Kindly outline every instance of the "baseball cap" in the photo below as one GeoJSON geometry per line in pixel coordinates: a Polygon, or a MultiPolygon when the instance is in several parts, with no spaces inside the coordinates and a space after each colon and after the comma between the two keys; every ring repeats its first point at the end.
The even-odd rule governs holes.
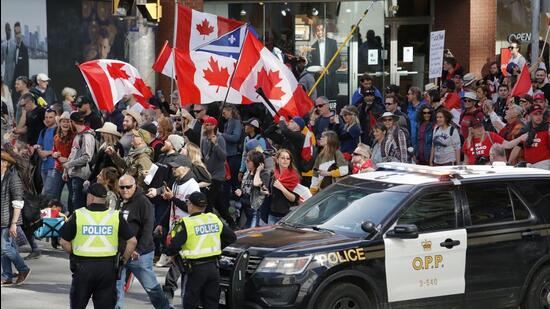
{"type": "Polygon", "coordinates": [[[72,112],[70,115],[70,120],[71,120],[78,123],[84,123],[84,117],[82,113],[77,111],[76,112],[72,112]]]}
{"type": "Polygon", "coordinates": [[[146,123],[141,126],[141,130],[142,129],[150,133],[152,137],[153,136],[156,136],[157,132],[157,127],[152,123],[146,123]]]}
{"type": "Polygon", "coordinates": [[[187,196],[187,200],[192,204],[198,207],[203,208],[207,207],[208,203],[207,198],[203,193],[199,191],[196,191],[187,196]]]}
{"type": "Polygon", "coordinates": [[[529,113],[529,114],[536,113],[538,112],[543,113],[544,111],[541,105],[539,104],[535,104],[530,108],[529,113]]]}
{"type": "Polygon", "coordinates": [[[76,105],[77,107],[81,107],[84,104],[91,104],[92,100],[89,97],[85,96],[79,96],[76,100],[76,105]]]}
{"type": "Polygon", "coordinates": [[[209,124],[213,125],[217,127],[218,126],[218,122],[216,118],[209,116],[210,117],[206,117],[203,121],[203,124],[209,124]]]}
{"type": "Polygon", "coordinates": [[[533,101],[539,100],[543,100],[544,102],[545,98],[544,93],[542,92],[538,92],[533,95],[533,101]]]}
{"type": "Polygon", "coordinates": [[[36,78],[37,80],[46,81],[50,81],[51,79],[44,73],[41,73],[37,74],[36,78]]]}
{"type": "Polygon", "coordinates": [[[293,121],[301,128],[299,129],[303,129],[305,126],[305,122],[303,118],[298,116],[294,117],[293,116],[292,121],[293,121]]]}
{"type": "Polygon", "coordinates": [[[477,118],[475,118],[471,121],[470,125],[474,128],[478,127],[483,126],[483,120],[476,117],[477,118]]]}
{"type": "Polygon", "coordinates": [[[87,193],[100,198],[105,198],[107,195],[107,189],[102,185],[96,182],[88,187],[87,193]]]}
{"type": "Polygon", "coordinates": [[[178,156],[174,156],[168,163],[167,161],[167,165],[173,168],[181,167],[181,166],[190,168],[192,167],[192,163],[186,156],[182,155],[176,155],[178,156]]]}
{"type": "Polygon", "coordinates": [[[170,143],[174,148],[175,151],[178,152],[185,146],[185,139],[181,136],[174,134],[172,134],[168,136],[166,140],[170,142],[170,143]]]}
{"type": "Polygon", "coordinates": [[[260,128],[260,124],[259,120],[255,118],[252,118],[247,121],[244,121],[243,124],[245,125],[249,125],[251,126],[259,129],[260,128]]]}

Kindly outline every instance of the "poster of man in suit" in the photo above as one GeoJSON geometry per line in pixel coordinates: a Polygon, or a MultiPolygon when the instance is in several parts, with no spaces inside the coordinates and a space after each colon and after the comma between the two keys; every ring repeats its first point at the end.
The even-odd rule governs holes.
{"type": "Polygon", "coordinates": [[[15,79],[20,76],[25,76],[29,77],[39,73],[48,73],[47,19],[46,18],[46,0],[28,0],[24,1],[14,0],[1,0],[1,24],[4,25],[4,32],[2,32],[1,45],[2,61],[1,65],[2,69],[2,78],[5,84],[13,88],[15,79]]]}
{"type": "MultiPolygon", "coordinates": [[[[317,39],[315,43],[312,46],[311,57],[311,61],[310,65],[317,66],[326,67],[331,59],[335,54],[338,48],[336,40],[327,37],[324,24],[317,24],[315,27],[315,35],[317,39]]],[[[338,94],[338,83],[336,75],[336,72],[341,65],[340,55],[338,55],[332,65],[328,70],[326,75],[318,86],[317,89],[317,94],[326,96],[330,99],[336,99],[338,94]]]]}

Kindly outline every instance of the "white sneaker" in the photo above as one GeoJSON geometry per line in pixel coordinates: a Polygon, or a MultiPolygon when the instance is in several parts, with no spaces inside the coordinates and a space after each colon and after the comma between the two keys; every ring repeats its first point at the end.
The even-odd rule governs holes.
{"type": "Polygon", "coordinates": [[[167,267],[170,261],[170,259],[164,254],[163,253],[155,265],[157,267],[167,267]]]}

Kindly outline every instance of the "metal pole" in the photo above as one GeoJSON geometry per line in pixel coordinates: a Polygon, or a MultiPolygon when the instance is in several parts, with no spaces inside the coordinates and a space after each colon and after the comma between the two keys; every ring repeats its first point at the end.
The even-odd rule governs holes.
{"type": "Polygon", "coordinates": [[[539,53],[539,36],[540,14],[540,0],[531,0],[532,23],[531,44],[531,62],[532,64],[536,63],[539,53]]]}
{"type": "Polygon", "coordinates": [[[317,80],[316,82],[310,90],[308,94],[308,96],[312,96],[311,95],[328,71],[328,70],[335,60],[339,55],[344,47],[348,42],[357,29],[359,25],[366,16],[369,10],[370,10],[374,3],[374,1],[372,1],[370,6],[369,7],[364,13],[363,15],[350,31],[347,36],[331,59],[327,65],[323,70],[320,76],[317,80]]]}
{"type": "Polygon", "coordinates": [[[173,46],[172,53],[172,73],[170,87],[170,106],[173,102],[172,96],[174,87],[175,71],[175,51],[177,35],[178,10],[178,0],[173,1],[175,5],[174,16],[175,14],[174,21],[174,26],[173,41],[172,48],[173,46]]]}

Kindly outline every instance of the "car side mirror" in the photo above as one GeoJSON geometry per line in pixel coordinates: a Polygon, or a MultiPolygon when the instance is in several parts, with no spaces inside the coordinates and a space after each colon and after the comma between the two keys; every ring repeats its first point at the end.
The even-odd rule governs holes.
{"type": "Polygon", "coordinates": [[[361,224],[361,229],[365,232],[371,235],[377,233],[378,231],[374,223],[370,221],[366,221],[361,224]]]}
{"type": "Polygon", "coordinates": [[[412,224],[399,224],[401,225],[396,225],[394,229],[387,232],[386,235],[389,238],[412,239],[418,238],[418,229],[416,225],[412,224]]]}

